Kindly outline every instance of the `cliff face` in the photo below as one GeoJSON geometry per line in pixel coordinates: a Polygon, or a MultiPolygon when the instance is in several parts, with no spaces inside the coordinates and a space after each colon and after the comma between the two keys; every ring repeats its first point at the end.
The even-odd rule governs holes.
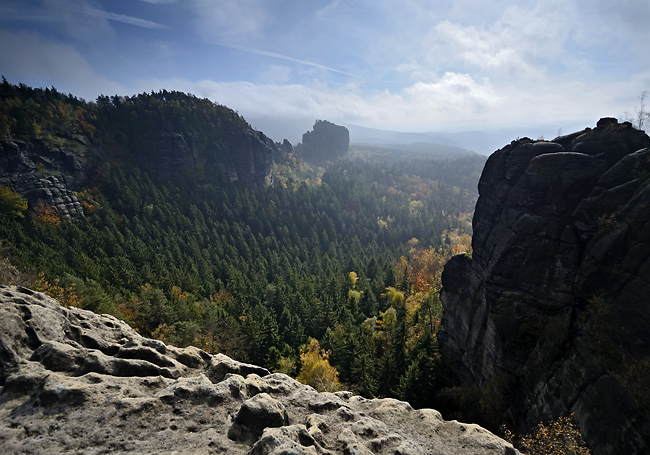
{"type": "Polygon", "coordinates": [[[650,138],[627,123],[619,125],[615,119],[600,119],[597,127],[547,141],[517,140],[489,157],[479,183],[479,196],[473,222],[473,256],[455,255],[444,268],[442,296],[444,311],[440,341],[441,354],[466,384],[497,387],[508,404],[511,417],[523,428],[572,412],[587,442],[596,454],[647,453],[650,418],[647,382],[650,365],[650,206],[650,138]]]}
{"type": "Polygon", "coordinates": [[[204,144],[196,134],[178,132],[161,134],[151,153],[142,155],[139,160],[145,169],[152,169],[166,176],[170,176],[187,169],[211,173],[224,172],[232,182],[242,180],[247,186],[252,187],[264,184],[266,178],[271,176],[271,170],[275,156],[281,155],[284,145],[277,144],[260,132],[252,129],[248,129],[243,132],[224,135],[217,140],[209,144],[204,144]]]}
{"type": "MultiPolygon", "coordinates": [[[[17,192],[28,200],[30,209],[34,209],[39,203],[54,207],[64,220],[72,220],[83,214],[83,210],[74,192],[80,190],[92,175],[95,166],[105,160],[114,160],[115,150],[102,144],[92,144],[83,134],[76,134],[62,146],[51,146],[36,138],[30,141],[0,141],[0,184],[17,192]]],[[[208,179],[224,173],[231,182],[242,181],[249,187],[262,186],[271,175],[271,170],[275,157],[280,158],[291,150],[291,143],[277,144],[260,132],[250,129],[244,131],[220,136],[218,140],[206,145],[195,134],[182,132],[165,132],[143,146],[148,152],[137,152],[127,159],[142,167],[145,171],[152,172],[168,177],[187,171],[208,179]]],[[[123,159],[123,150],[119,152],[123,159]]]]}
{"type": "Polygon", "coordinates": [[[363,399],[348,392],[320,393],[282,374],[272,374],[262,368],[237,362],[221,354],[213,356],[193,347],[179,349],[155,340],[143,338],[116,318],[73,308],[63,308],[53,299],[25,288],[0,286],[0,426],[0,445],[4,454],[102,453],[129,454],[171,453],[196,454],[217,453],[262,455],[267,454],[425,454],[435,453],[454,454],[515,455],[519,453],[509,444],[478,426],[444,421],[438,412],[430,409],[415,410],[406,403],[391,399],[363,399]]]}
{"type": "Polygon", "coordinates": [[[316,162],[324,162],[336,159],[348,153],[350,140],[348,129],[342,126],[336,125],[327,121],[317,121],[314,125],[313,130],[303,134],[300,150],[301,154],[306,160],[316,162]]]}

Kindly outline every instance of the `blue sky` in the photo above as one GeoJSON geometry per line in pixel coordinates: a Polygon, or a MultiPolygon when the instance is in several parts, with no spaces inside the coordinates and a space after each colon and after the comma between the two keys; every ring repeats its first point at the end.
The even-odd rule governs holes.
{"type": "Polygon", "coordinates": [[[254,125],[286,124],[304,133],[316,119],[397,131],[492,131],[506,128],[533,137],[595,125],[599,117],[633,115],[641,91],[650,89],[650,1],[646,0],[452,0],[49,0],[2,0],[0,7],[0,71],[10,82],[57,89],[92,101],[100,94],[130,95],[162,89],[179,90],[205,97],[238,111],[254,125]]]}

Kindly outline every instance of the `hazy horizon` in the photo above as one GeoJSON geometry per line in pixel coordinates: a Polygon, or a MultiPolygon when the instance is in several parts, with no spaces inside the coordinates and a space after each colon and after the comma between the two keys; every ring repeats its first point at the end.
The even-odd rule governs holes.
{"type": "Polygon", "coordinates": [[[494,144],[515,139],[499,132],[537,138],[594,125],[600,117],[633,115],[641,92],[650,88],[650,3],[632,0],[613,3],[602,0],[558,1],[525,0],[505,6],[496,0],[463,0],[435,2],[407,0],[398,4],[384,0],[339,0],[304,2],[296,0],[134,0],[130,1],[86,0],[5,0],[0,7],[0,71],[9,82],[56,89],[92,101],[99,95],[129,95],[160,90],[180,90],[231,107],[275,140],[288,139],[293,143],[320,118],[339,124],[399,132],[459,134],[466,131],[480,132],[494,138],[494,144]]]}

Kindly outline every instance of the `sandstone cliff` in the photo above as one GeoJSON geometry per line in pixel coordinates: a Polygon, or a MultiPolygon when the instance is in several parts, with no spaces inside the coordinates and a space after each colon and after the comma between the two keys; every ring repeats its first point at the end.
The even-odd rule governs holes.
{"type": "Polygon", "coordinates": [[[572,412],[587,442],[596,454],[636,454],[649,453],[650,403],[647,390],[650,367],[650,169],[650,138],[627,123],[620,124],[614,119],[601,119],[596,127],[548,141],[517,140],[489,157],[479,183],[479,195],[473,222],[473,256],[455,255],[444,268],[442,298],[444,309],[440,346],[442,354],[464,383],[491,389],[502,401],[503,409],[521,429],[572,412]]]}
{"type": "Polygon", "coordinates": [[[53,299],[25,288],[2,286],[0,292],[0,446],[3,454],[106,453],[150,454],[158,453],[206,454],[210,453],[247,454],[518,454],[510,445],[479,426],[443,420],[438,412],[430,409],[414,410],[409,404],[391,399],[365,399],[346,392],[320,393],[282,374],[272,374],[262,368],[237,362],[221,354],[212,356],[196,348],[179,349],[138,335],[127,325],[113,317],[61,306],[53,299]]]}
{"type": "Polygon", "coordinates": [[[319,120],[314,125],[313,130],[303,134],[302,142],[298,148],[304,159],[318,163],[322,163],[328,161],[332,161],[348,153],[349,150],[350,138],[348,129],[342,126],[336,125],[330,122],[319,120]]]}
{"type": "Polygon", "coordinates": [[[215,175],[221,172],[227,175],[231,182],[240,180],[250,187],[263,185],[266,179],[271,177],[271,170],[274,160],[274,156],[278,156],[284,146],[275,143],[261,132],[249,128],[245,131],[223,135],[206,145],[197,134],[185,132],[162,133],[155,143],[150,145],[151,152],[140,155],[136,153],[143,168],[157,172],[165,176],[172,176],[186,170],[197,171],[210,175],[215,175]]]}
{"type": "Polygon", "coordinates": [[[71,220],[83,214],[83,210],[72,190],[81,179],[85,179],[88,168],[88,156],[65,149],[49,147],[41,141],[36,141],[32,145],[22,141],[11,142],[5,141],[0,143],[0,185],[8,187],[21,194],[33,209],[40,201],[55,208],[64,219],[71,220]]]}

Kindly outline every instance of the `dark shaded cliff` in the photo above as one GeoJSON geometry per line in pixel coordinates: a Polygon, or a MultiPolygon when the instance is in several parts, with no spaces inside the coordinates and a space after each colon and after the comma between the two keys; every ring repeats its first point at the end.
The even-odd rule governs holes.
{"type": "Polygon", "coordinates": [[[518,140],[489,156],[479,184],[479,195],[474,217],[473,256],[457,255],[444,267],[442,297],[444,308],[440,346],[442,355],[466,385],[477,385],[500,398],[502,410],[523,431],[537,422],[572,413],[595,454],[647,454],[650,429],[650,403],[647,385],[650,371],[650,144],[649,136],[613,119],[601,119],[595,129],[588,129],[549,141],[518,140]]]}
{"type": "Polygon", "coordinates": [[[223,173],[232,181],[241,181],[250,187],[264,184],[265,180],[270,177],[273,161],[282,158],[288,143],[281,145],[275,143],[261,132],[254,130],[241,116],[224,106],[183,93],[163,91],[162,92],[109,100],[100,98],[97,104],[97,131],[94,136],[107,149],[124,161],[137,164],[145,170],[150,170],[169,177],[189,172],[189,177],[209,180],[223,173]]]}
{"type": "Polygon", "coordinates": [[[303,134],[302,142],[298,148],[304,159],[311,162],[319,163],[323,163],[327,161],[332,161],[348,153],[350,140],[348,129],[342,126],[336,125],[327,121],[318,120],[314,125],[313,130],[303,134]]]}

